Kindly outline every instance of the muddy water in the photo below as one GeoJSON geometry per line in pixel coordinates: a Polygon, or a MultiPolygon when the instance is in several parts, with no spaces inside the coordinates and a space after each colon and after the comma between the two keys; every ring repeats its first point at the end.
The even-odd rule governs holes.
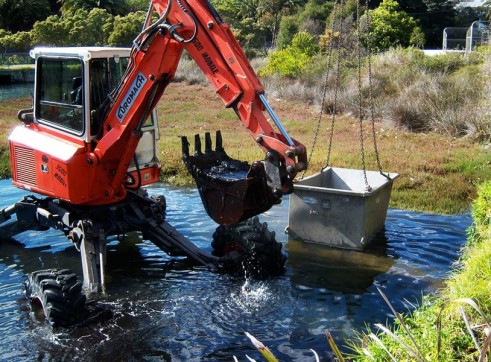
{"type": "MultiPolygon", "coordinates": [[[[465,231],[471,221],[470,216],[442,216],[389,210],[385,231],[366,253],[332,250],[291,240],[282,232],[287,225],[288,199],[261,217],[277,234],[277,239],[283,243],[288,254],[287,271],[284,276],[267,281],[249,281],[224,275],[217,275],[201,269],[193,269],[174,261],[150,243],[142,241],[135,233],[122,241],[112,240],[109,245],[107,294],[99,296],[101,305],[113,313],[113,317],[107,321],[72,330],[53,330],[47,326],[40,311],[32,308],[24,297],[23,284],[26,273],[42,268],[68,267],[81,275],[80,261],[77,253],[65,239],[55,232],[27,232],[16,237],[17,242],[0,242],[0,361],[51,360],[113,361],[120,360],[181,361],[231,361],[235,355],[241,362],[247,360],[246,355],[262,360],[243,332],[248,331],[266,344],[283,361],[309,361],[314,359],[310,349],[315,349],[324,362],[330,359],[330,349],[324,337],[324,331],[328,328],[340,345],[367,323],[384,322],[391,315],[375,288],[381,287],[399,311],[407,310],[406,302],[417,302],[421,294],[434,292],[448,273],[465,239],[465,231]]],[[[216,226],[205,214],[196,190],[171,188],[165,184],[150,189],[151,193],[166,194],[169,222],[199,246],[209,250],[210,241],[216,226]]],[[[9,181],[0,181],[0,202],[2,207],[17,201],[25,193],[12,187],[9,181]]]]}

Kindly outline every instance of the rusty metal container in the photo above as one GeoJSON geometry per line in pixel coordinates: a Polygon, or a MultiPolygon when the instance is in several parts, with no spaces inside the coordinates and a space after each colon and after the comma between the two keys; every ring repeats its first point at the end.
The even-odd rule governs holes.
{"type": "Polygon", "coordinates": [[[389,179],[382,175],[377,171],[366,171],[367,179],[371,189],[367,190],[362,170],[329,167],[316,174],[297,182],[294,186],[294,191],[290,196],[288,233],[294,238],[338,248],[361,250],[366,247],[378,231],[382,229],[384,225],[391,193],[393,181],[400,175],[396,173],[388,173],[389,179]]]}

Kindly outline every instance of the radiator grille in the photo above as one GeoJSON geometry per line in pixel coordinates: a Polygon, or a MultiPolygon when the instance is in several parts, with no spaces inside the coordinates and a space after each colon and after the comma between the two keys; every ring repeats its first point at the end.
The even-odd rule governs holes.
{"type": "Polygon", "coordinates": [[[15,146],[14,150],[15,154],[16,174],[16,179],[18,182],[22,182],[34,185],[36,185],[36,174],[35,161],[34,150],[27,148],[19,146],[15,146]]]}

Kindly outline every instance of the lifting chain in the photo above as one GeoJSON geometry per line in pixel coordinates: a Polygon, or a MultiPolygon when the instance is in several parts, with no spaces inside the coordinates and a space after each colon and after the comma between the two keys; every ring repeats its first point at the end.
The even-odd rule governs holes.
{"type": "Polygon", "coordinates": [[[361,69],[362,63],[361,56],[361,37],[360,14],[360,0],[357,0],[356,13],[356,21],[357,43],[357,50],[358,72],[358,113],[360,136],[360,146],[361,158],[363,173],[366,189],[371,192],[371,187],[368,182],[366,170],[364,140],[363,123],[364,115],[362,101],[362,84],[361,69]]]}
{"type": "MultiPolygon", "coordinates": [[[[377,165],[380,174],[390,180],[389,175],[383,173],[378,150],[376,138],[374,108],[372,92],[372,72],[370,38],[371,17],[368,10],[369,0],[365,0],[367,37],[368,41],[366,41],[368,82],[368,100],[369,114],[371,126],[371,131],[377,165]]],[[[357,0],[357,22],[356,26],[358,35],[358,83],[359,105],[360,142],[361,153],[363,172],[367,190],[370,191],[371,187],[368,183],[366,172],[364,140],[363,126],[364,112],[362,104],[362,91],[361,68],[361,37],[360,14],[360,0],[357,0]]]]}
{"type": "MultiPolygon", "coordinates": [[[[327,58],[327,67],[324,82],[319,114],[316,125],[312,146],[308,158],[308,164],[311,164],[311,160],[314,152],[320,131],[320,127],[324,109],[328,86],[328,82],[331,69],[332,61],[333,46],[337,22],[341,22],[339,34],[341,40],[342,30],[342,19],[344,3],[344,0],[341,0],[341,14],[338,18],[337,14],[338,10],[337,1],[334,3],[333,20],[329,42],[327,58]]],[[[333,108],[331,112],[332,116],[331,128],[329,146],[329,150],[327,159],[329,160],[329,156],[332,142],[332,137],[337,104],[337,99],[339,80],[339,53],[338,55],[337,66],[336,83],[334,103],[333,108]]],[[[299,179],[303,179],[306,173],[305,169],[299,179]]],[[[337,48],[340,48],[339,44],[337,48]]]]}
{"type": "MultiPolygon", "coordinates": [[[[333,25],[331,29],[331,38],[329,43],[327,59],[327,66],[319,114],[315,130],[313,143],[308,158],[308,165],[311,161],[320,131],[320,127],[326,100],[327,90],[332,61],[333,46],[336,29],[339,28],[338,52],[336,62],[336,73],[333,106],[331,112],[331,119],[327,154],[325,163],[322,170],[329,166],[333,140],[334,128],[337,110],[338,97],[340,85],[340,67],[341,53],[343,44],[343,17],[345,4],[344,0],[340,0],[339,7],[335,1],[333,15],[333,25]],[[340,9],[340,13],[338,17],[338,9],[340,9]]],[[[362,81],[362,44],[360,18],[360,0],[357,0],[356,17],[358,76],[358,114],[360,134],[360,149],[363,174],[366,188],[369,192],[372,189],[368,182],[366,169],[365,152],[363,121],[365,117],[363,106],[362,81]]],[[[372,74],[371,51],[369,41],[367,41],[366,49],[367,53],[368,81],[368,103],[374,149],[377,165],[380,174],[390,180],[389,175],[383,173],[378,150],[376,139],[374,107],[372,92],[372,74]]],[[[370,35],[369,31],[371,24],[371,18],[368,12],[369,0],[365,0],[365,6],[367,17],[367,25],[368,39],[370,35]]],[[[301,174],[301,179],[305,177],[306,170],[301,174]]]]}
{"type": "MultiPolygon", "coordinates": [[[[338,53],[336,65],[335,91],[334,96],[333,109],[331,115],[331,121],[329,133],[329,139],[328,148],[325,165],[321,168],[324,169],[329,166],[330,162],[330,157],[332,148],[334,129],[335,120],[337,112],[337,105],[340,83],[340,68],[341,54],[342,48],[344,44],[343,39],[343,23],[344,7],[345,3],[344,0],[341,0],[340,6],[339,33],[338,53]]],[[[333,36],[334,34],[335,28],[333,25],[333,36]]]]}
{"type": "MultiPolygon", "coordinates": [[[[384,174],[382,168],[377,145],[375,127],[374,106],[372,92],[372,71],[371,52],[371,48],[370,41],[367,41],[366,49],[367,51],[368,80],[368,97],[370,117],[374,150],[375,155],[378,169],[381,175],[385,176],[389,181],[390,179],[389,174],[384,174]]],[[[369,0],[365,0],[365,6],[367,13],[367,28],[368,36],[370,36],[371,21],[371,17],[368,11],[369,0]]]]}

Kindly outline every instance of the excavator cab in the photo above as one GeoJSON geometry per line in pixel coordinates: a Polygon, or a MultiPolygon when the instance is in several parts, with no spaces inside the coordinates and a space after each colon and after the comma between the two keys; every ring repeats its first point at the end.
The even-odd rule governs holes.
{"type": "MultiPolygon", "coordinates": [[[[75,47],[69,48],[36,48],[31,51],[31,55],[36,61],[36,72],[33,107],[19,112],[19,119],[25,123],[25,127],[17,127],[9,137],[13,175],[13,183],[18,187],[32,190],[39,193],[61,198],[74,203],[82,203],[88,198],[82,194],[94,192],[91,177],[95,162],[92,155],[102,131],[104,105],[111,93],[120,82],[129,63],[130,48],[75,47]],[[75,181],[81,179],[86,182],[75,181]]],[[[130,189],[156,182],[159,178],[160,163],[157,157],[158,124],[156,112],[152,111],[141,128],[141,139],[127,170],[126,184],[130,189]]]]}

